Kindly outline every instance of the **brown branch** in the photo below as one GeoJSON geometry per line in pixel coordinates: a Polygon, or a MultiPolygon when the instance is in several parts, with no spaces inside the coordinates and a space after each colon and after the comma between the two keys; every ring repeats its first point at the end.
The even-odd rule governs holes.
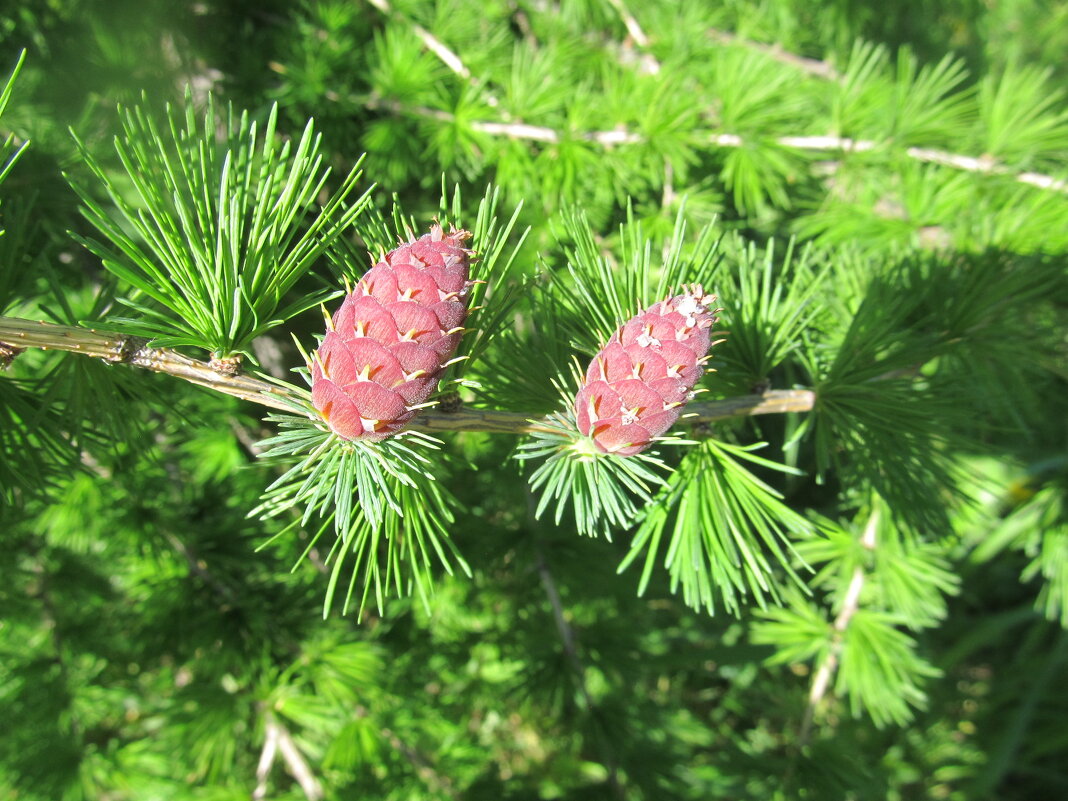
{"type": "MultiPolygon", "coordinates": [[[[533,419],[529,413],[464,408],[458,412],[429,412],[422,415],[413,423],[412,428],[427,432],[464,431],[517,434],[559,431],[558,427],[543,419],[533,419]]],[[[687,412],[681,419],[686,424],[710,422],[743,416],[811,411],[816,396],[811,390],[773,390],[761,395],[740,396],[723,400],[687,405],[687,412]]]]}
{"type": "Polygon", "coordinates": [[[23,347],[69,351],[82,354],[108,362],[126,364],[168,374],[198,385],[277,409],[294,411],[296,399],[285,390],[265,381],[244,375],[229,376],[212,368],[209,363],[190,358],[172,349],[148,347],[146,339],[84,328],[16,318],[0,317],[0,341],[23,347]]]}
{"type": "Polygon", "coordinates": [[[637,46],[644,48],[649,46],[649,41],[648,37],[640,26],[636,19],[623,4],[622,0],[608,0],[609,4],[616,10],[624,24],[630,36],[634,41],[637,46]]]}
{"type": "MultiPolygon", "coordinates": [[[[413,30],[426,47],[432,52],[453,72],[463,78],[468,80],[472,77],[469,69],[465,66],[459,56],[428,31],[417,24],[412,23],[413,30]]],[[[369,4],[373,6],[387,17],[398,16],[388,0],[368,0],[369,4]]]]}
{"type": "Polygon", "coordinates": [[[268,779],[277,753],[278,739],[279,732],[277,727],[268,723],[265,727],[265,739],[256,771],[257,783],[252,795],[253,801],[260,801],[267,797],[268,787],[268,779]]]}
{"type": "Polygon", "coordinates": [[[162,531],[163,536],[171,546],[185,561],[190,574],[194,575],[210,588],[227,604],[236,604],[237,600],[234,590],[216,577],[206,566],[193,550],[180,539],[170,531],[162,531]]]}
{"type": "MultiPolygon", "coordinates": [[[[548,562],[540,533],[541,525],[537,519],[533,495],[528,486],[526,493],[528,523],[533,531],[537,570],[551,608],[555,625],[569,666],[574,675],[586,715],[594,716],[599,712],[588,687],[586,670],[581,658],[576,633],[567,618],[559,590],[548,562]]],[[[607,739],[600,742],[603,763],[608,773],[607,779],[609,787],[616,798],[625,799],[627,795],[621,778],[618,760],[613,746],[607,739]]]]}
{"type": "MultiPolygon", "coordinates": [[[[148,347],[141,338],[101,332],[91,329],[0,316],[0,342],[17,342],[19,346],[68,351],[115,363],[127,364],[171,375],[201,386],[275,409],[300,413],[303,405],[297,395],[283,387],[246,375],[229,376],[213,370],[208,363],[196,360],[170,349],[148,347]]],[[[510,434],[557,431],[550,422],[530,413],[465,408],[456,412],[424,411],[410,427],[425,432],[465,431],[510,434]]],[[[687,423],[711,422],[735,417],[811,411],[816,396],[811,390],[773,390],[760,395],[740,396],[723,400],[689,405],[683,419],[687,423]]]]}
{"type": "MultiPolygon", "coordinates": [[[[30,543],[30,553],[34,557],[28,571],[37,577],[36,585],[30,584],[28,595],[31,599],[41,601],[43,622],[48,633],[54,655],[52,660],[58,669],[60,679],[65,690],[69,691],[72,686],[70,666],[65,654],[65,645],[64,624],[53,595],[52,584],[53,575],[45,561],[46,557],[38,543],[30,543]]],[[[69,703],[66,710],[68,721],[68,730],[73,740],[81,748],[84,744],[83,735],[85,730],[81,716],[76,705],[69,703]]]]}
{"type": "MultiPolygon", "coordinates": [[[[621,0],[608,0],[621,19],[628,33],[629,38],[640,52],[637,62],[642,72],[653,75],[659,73],[661,69],[661,63],[648,51],[650,40],[636,19],[626,7],[621,0]]],[[[636,61],[633,57],[626,58],[633,55],[633,49],[626,43],[622,52],[624,57],[624,63],[636,61]]]]}
{"type": "Polygon", "coordinates": [[[429,787],[436,792],[445,794],[451,798],[459,797],[450,779],[437,771],[430,759],[403,741],[391,729],[383,728],[379,731],[394,750],[402,756],[414,769],[421,780],[429,787]]]}

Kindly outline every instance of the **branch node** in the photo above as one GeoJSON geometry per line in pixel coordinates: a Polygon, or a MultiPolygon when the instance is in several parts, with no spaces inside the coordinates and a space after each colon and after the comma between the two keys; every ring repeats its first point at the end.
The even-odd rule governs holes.
{"type": "Polygon", "coordinates": [[[216,372],[224,376],[233,377],[238,375],[242,372],[243,354],[235,354],[229,356],[221,357],[213,355],[209,361],[209,367],[216,372]]]}
{"type": "Polygon", "coordinates": [[[18,347],[5,342],[0,342],[0,369],[7,370],[17,356],[27,349],[18,347]]]}
{"type": "Polygon", "coordinates": [[[438,400],[438,410],[443,413],[448,414],[454,414],[460,412],[463,408],[463,400],[458,392],[454,391],[450,391],[442,395],[438,400]]]}
{"type": "Polygon", "coordinates": [[[132,336],[122,336],[112,347],[105,359],[110,362],[126,364],[133,364],[147,347],[149,341],[147,338],[132,336]]]}

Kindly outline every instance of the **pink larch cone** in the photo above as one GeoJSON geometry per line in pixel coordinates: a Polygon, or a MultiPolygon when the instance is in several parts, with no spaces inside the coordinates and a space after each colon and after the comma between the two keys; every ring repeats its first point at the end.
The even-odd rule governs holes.
{"type": "Polygon", "coordinates": [[[333,432],[347,440],[379,441],[400,431],[435,390],[444,369],[459,344],[467,311],[471,254],[462,244],[471,234],[456,230],[446,234],[436,222],[429,233],[392,251],[365,274],[334,315],[324,339],[312,360],[312,401],[333,432]]]}
{"type": "Polygon", "coordinates": [[[692,389],[704,372],[704,363],[711,344],[711,328],[717,321],[714,295],[705,295],[701,286],[696,284],[684,289],[684,293],[662,301],[640,313],[618,329],[590,364],[575,402],[578,429],[583,435],[591,437],[600,451],[628,457],[641,452],[675,423],[684,406],[693,396],[692,389]]]}

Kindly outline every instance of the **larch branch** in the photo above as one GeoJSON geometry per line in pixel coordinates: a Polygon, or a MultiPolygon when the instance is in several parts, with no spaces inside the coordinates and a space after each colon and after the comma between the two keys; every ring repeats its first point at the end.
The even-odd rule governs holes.
{"type": "Polygon", "coordinates": [[[257,766],[256,774],[257,783],[252,795],[253,801],[259,801],[266,798],[268,790],[267,786],[269,775],[277,753],[278,739],[278,727],[273,724],[273,720],[269,720],[265,728],[265,740],[257,766]]]}
{"type": "Polygon", "coordinates": [[[839,80],[842,76],[833,66],[826,62],[797,55],[786,50],[779,45],[770,45],[743,38],[733,33],[716,29],[710,29],[707,33],[710,38],[722,43],[738,45],[761,52],[780,62],[794,67],[815,76],[830,80],[839,80]]]}
{"type": "Polygon", "coordinates": [[[273,736],[277,746],[277,750],[281,755],[288,771],[298,783],[308,801],[320,801],[324,796],[322,786],[301,753],[288,730],[273,714],[269,714],[266,723],[269,739],[273,736]]]}
{"type": "MultiPolygon", "coordinates": [[[[981,174],[1010,176],[1017,182],[1051,191],[1068,193],[1068,180],[1033,172],[1017,173],[987,156],[975,157],[928,148],[908,147],[905,154],[911,159],[981,174]]],[[[776,60],[828,80],[839,80],[842,76],[828,63],[792,54],[777,45],[766,45],[741,38],[729,32],[710,30],[708,36],[725,43],[740,44],[767,54],[776,60]]],[[[548,127],[532,125],[519,121],[473,121],[468,123],[473,130],[490,135],[558,144],[564,137],[557,131],[548,127]]],[[[780,136],[774,141],[783,146],[803,150],[858,152],[875,150],[886,144],[871,140],[854,140],[847,136],[780,136]]],[[[472,74],[459,55],[447,47],[421,26],[410,22],[414,34],[455,74],[472,83],[472,74]]],[[[393,101],[374,99],[366,104],[369,108],[385,108],[395,113],[405,113],[446,122],[454,121],[454,116],[448,112],[424,107],[406,107],[393,101]]],[[[582,132],[577,138],[606,146],[641,143],[645,140],[640,134],[618,129],[609,131],[582,132]]],[[[637,46],[645,50],[651,41],[621,0],[609,0],[637,46]]],[[[706,133],[698,137],[711,145],[721,147],[742,147],[746,142],[741,136],[729,133],[706,133]]],[[[387,0],[367,0],[387,17],[398,15],[387,0]]],[[[649,55],[646,72],[659,73],[659,63],[649,55]]],[[[496,96],[483,92],[488,105],[496,108],[501,104],[496,96]]]]}
{"type": "Polygon", "coordinates": [[[649,40],[634,16],[630,13],[621,0],[608,0],[609,4],[616,10],[624,24],[630,36],[639,47],[646,48],[649,44],[649,40]]]}
{"type": "MultiPolygon", "coordinates": [[[[538,573],[552,610],[554,622],[561,640],[565,656],[572,671],[587,715],[597,715],[598,709],[588,687],[586,670],[581,658],[576,634],[568,620],[558,588],[545,554],[536,515],[534,499],[528,487],[526,494],[528,523],[533,529],[538,573]]],[[[608,771],[608,783],[615,797],[622,799],[627,797],[621,778],[615,750],[609,742],[603,741],[601,745],[604,765],[608,771]]]]}
{"type": "MultiPolygon", "coordinates": [[[[212,368],[208,362],[199,361],[171,349],[149,347],[144,339],[85,328],[0,316],[0,343],[17,344],[19,348],[39,348],[79,353],[113,363],[125,364],[167,374],[207,388],[278,410],[299,413],[304,407],[298,394],[282,386],[248,375],[226,375],[212,368]]],[[[463,408],[457,412],[424,411],[410,427],[425,432],[477,432],[515,434],[557,431],[555,427],[535,413],[485,409],[463,408]]],[[[691,424],[716,421],[735,417],[811,411],[816,395],[808,389],[773,390],[757,395],[739,396],[718,401],[690,404],[682,420],[691,424]]]]}
{"type": "MultiPolygon", "coordinates": [[[[409,21],[412,30],[416,37],[452,72],[467,81],[472,81],[472,74],[459,55],[452,50],[429,31],[418,24],[409,21]]],[[[392,7],[387,0],[368,0],[369,3],[385,15],[391,17],[400,16],[392,7]]],[[[484,91],[483,96],[489,106],[496,108],[499,104],[499,99],[491,93],[484,91]]]]}
{"type": "MultiPolygon", "coordinates": [[[[465,79],[471,79],[471,73],[459,56],[423,27],[412,23],[412,28],[416,35],[431,52],[454,73],[465,79]]],[[[395,16],[396,12],[387,0],[368,0],[368,2],[386,16],[395,16]]]]}
{"type": "MultiPolygon", "coordinates": [[[[474,132],[515,139],[556,144],[568,138],[581,140],[608,147],[644,143],[643,135],[621,128],[610,130],[564,134],[552,128],[519,122],[475,121],[465,122],[474,132]]],[[[1068,181],[1044,174],[1029,172],[1016,173],[993,158],[968,156],[929,148],[910,147],[905,150],[907,157],[923,163],[932,163],[978,174],[1010,176],[1014,181],[1050,191],[1068,193],[1068,181]]],[[[799,150],[849,153],[869,152],[890,146],[890,142],[821,135],[817,136],[783,136],[772,140],[778,145],[799,150]]],[[[371,100],[367,105],[373,108],[382,108],[397,114],[405,114],[450,123],[455,122],[455,116],[446,111],[420,106],[407,106],[390,100],[371,100]]],[[[737,134],[705,132],[697,135],[697,139],[712,147],[737,148],[745,146],[746,140],[737,134]]]]}
{"type": "Polygon", "coordinates": [[[0,341],[22,348],[30,347],[45,350],[60,350],[79,353],[111,363],[121,363],[171,375],[195,384],[281,410],[293,411],[295,400],[287,391],[265,381],[244,375],[230,376],[213,369],[208,362],[198,361],[172,349],[148,347],[147,340],[140,337],[98,331],[91,328],[68,326],[16,318],[0,317],[0,341]]]}
{"type": "MultiPolygon", "coordinates": [[[[380,734],[398,754],[402,756],[414,769],[419,778],[436,793],[443,793],[450,798],[459,798],[451,779],[437,771],[432,761],[424,754],[404,741],[392,730],[388,728],[381,728],[380,734]]],[[[368,710],[363,707],[358,707],[356,711],[357,717],[364,718],[368,717],[368,710]]]]}

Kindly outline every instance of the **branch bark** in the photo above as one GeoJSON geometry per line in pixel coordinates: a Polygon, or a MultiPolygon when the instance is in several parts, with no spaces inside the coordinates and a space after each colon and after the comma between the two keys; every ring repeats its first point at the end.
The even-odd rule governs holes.
{"type": "MultiPolygon", "coordinates": [[[[586,678],[586,670],[581,659],[576,634],[567,619],[559,591],[547,559],[540,534],[541,526],[536,517],[534,501],[528,486],[526,492],[528,524],[533,531],[537,568],[540,579],[549,601],[557,631],[560,637],[565,656],[574,675],[586,715],[598,715],[598,708],[589,690],[586,678]]],[[[600,745],[604,765],[608,772],[607,781],[613,796],[619,799],[626,799],[628,795],[621,778],[618,759],[610,742],[603,740],[600,745]]]]}
{"type": "MultiPolygon", "coordinates": [[[[808,743],[816,710],[824,697],[837,668],[846,631],[853,617],[859,609],[859,601],[861,593],[866,583],[867,575],[861,565],[856,565],[842,602],[842,607],[833,624],[833,637],[830,649],[814,674],[802,723],[799,740],[802,747],[808,743]]],[[[879,506],[876,506],[872,511],[861,537],[861,544],[867,551],[874,551],[876,544],[876,537],[880,516],[879,506]]]]}
{"type": "MultiPolygon", "coordinates": [[[[171,349],[148,347],[145,339],[97,331],[93,329],[16,318],[0,317],[0,343],[16,344],[21,348],[34,348],[70,351],[111,362],[130,365],[174,376],[198,385],[274,409],[300,414],[305,408],[296,392],[255,377],[244,375],[231,376],[215,371],[209,363],[196,360],[171,349]]],[[[557,429],[536,414],[498,410],[464,408],[457,412],[423,411],[410,428],[425,432],[463,431],[510,434],[552,432],[557,429]]],[[[776,390],[717,401],[690,404],[682,419],[687,423],[703,423],[744,416],[811,411],[815,402],[815,393],[809,390],[776,390]]]]}
{"type": "Polygon", "coordinates": [[[324,796],[322,786],[301,753],[288,730],[269,710],[265,717],[265,741],[257,767],[257,785],[252,795],[253,800],[267,798],[267,782],[271,768],[279,753],[289,773],[298,783],[308,801],[320,801],[324,796]]]}
{"type": "Polygon", "coordinates": [[[430,759],[416,749],[403,741],[395,732],[388,728],[384,728],[379,731],[394,750],[402,756],[413,768],[422,781],[435,792],[445,794],[451,798],[459,798],[450,778],[438,773],[430,759]]]}
{"type": "Polygon", "coordinates": [[[812,75],[830,80],[838,80],[842,77],[833,66],[826,62],[797,55],[786,50],[779,45],[769,45],[740,37],[732,32],[715,29],[709,29],[708,35],[711,39],[726,44],[740,45],[763,53],[780,62],[794,67],[812,75]]]}
{"type": "Polygon", "coordinates": [[[231,376],[213,369],[209,363],[196,360],[171,349],[149,347],[143,338],[98,331],[94,329],[61,325],[18,318],[0,317],[0,342],[23,348],[31,347],[46,350],[60,350],[79,353],[108,362],[126,364],[168,374],[199,385],[277,409],[293,411],[295,400],[290,393],[281,388],[262,380],[242,375],[231,376]]]}

